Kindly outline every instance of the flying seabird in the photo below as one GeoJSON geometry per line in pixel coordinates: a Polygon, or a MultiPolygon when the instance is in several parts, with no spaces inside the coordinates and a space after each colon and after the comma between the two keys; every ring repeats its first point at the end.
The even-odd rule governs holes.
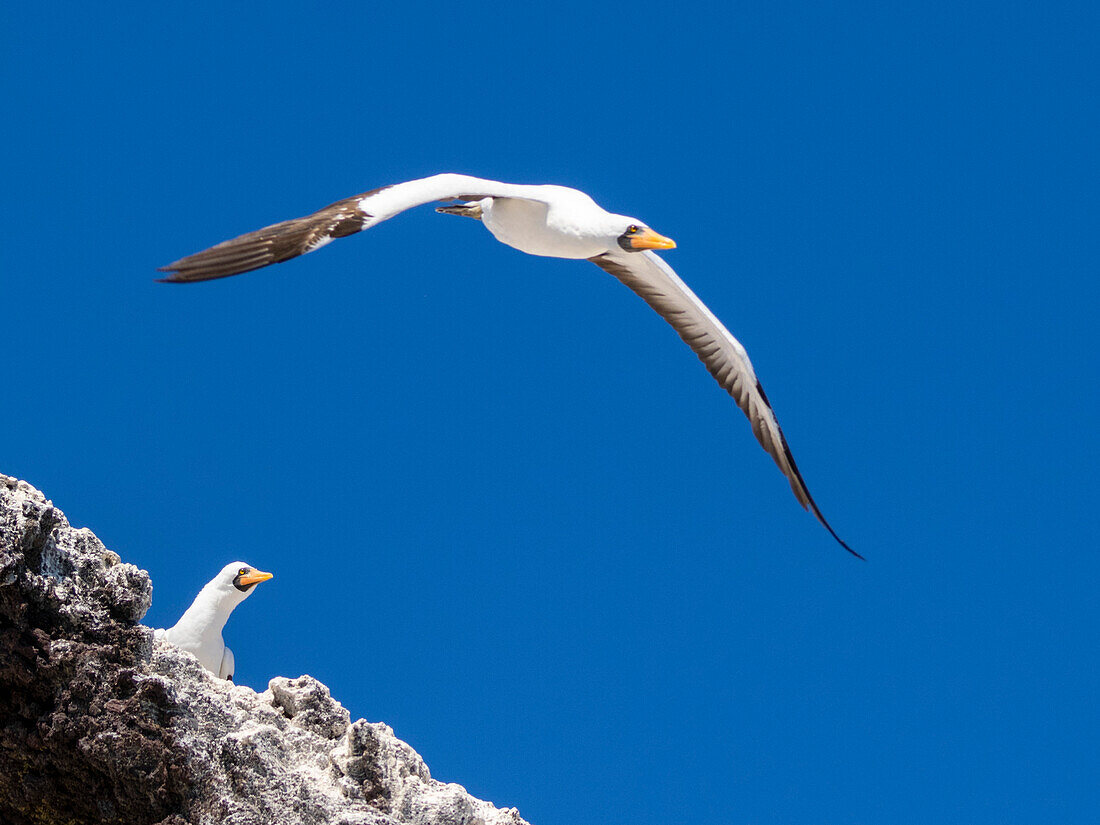
{"type": "Polygon", "coordinates": [[[282,262],[317,249],[334,240],[368,229],[406,210],[435,201],[460,202],[436,208],[438,212],[479,219],[500,242],[532,255],[590,260],[632,289],[674,328],[749,419],[754,435],[785,475],[799,504],[809,509],[836,540],[853,555],[863,558],[838,537],[810,494],[745,349],[654,250],[673,250],[675,243],[634,218],[607,212],[583,192],[562,186],[509,184],[458,174],[443,174],[379,188],[336,202],[308,216],[281,222],[240,236],[162,267],[164,282],[181,283],[222,278],[282,262]]]}
{"type": "Polygon", "coordinates": [[[245,563],[237,561],[227,565],[203,588],[176,624],[167,630],[156,630],[156,638],[164,638],[176,646],[195,655],[203,666],[220,678],[232,680],[234,669],[234,656],[223,640],[222,631],[232,611],[251,594],[257,583],[273,578],[273,574],[257,570],[245,563]]]}

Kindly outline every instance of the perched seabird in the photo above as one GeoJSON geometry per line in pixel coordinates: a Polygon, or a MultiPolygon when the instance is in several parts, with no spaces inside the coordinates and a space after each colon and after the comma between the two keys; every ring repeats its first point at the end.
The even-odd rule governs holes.
{"type": "Polygon", "coordinates": [[[406,210],[435,201],[462,201],[436,211],[479,219],[500,242],[532,255],[590,260],[632,289],[673,327],[747,416],[757,439],[787,478],[800,505],[809,509],[843,547],[861,559],[832,529],[810,494],[744,348],[654,250],[674,249],[675,243],[634,218],[606,212],[582,191],[555,185],[514,185],[457,174],[443,174],[384,187],[336,202],[308,216],[279,223],[239,236],[160,268],[170,274],[162,281],[176,283],[202,281],[234,275],[285,261],[314,250],[334,240],[365,230],[406,210]]]}
{"type": "Polygon", "coordinates": [[[234,562],[225,566],[201,591],[176,624],[167,630],[157,630],[156,635],[195,655],[203,666],[220,678],[232,680],[234,669],[234,656],[223,640],[222,631],[232,611],[251,594],[257,583],[273,578],[273,574],[257,570],[242,562],[234,562]]]}

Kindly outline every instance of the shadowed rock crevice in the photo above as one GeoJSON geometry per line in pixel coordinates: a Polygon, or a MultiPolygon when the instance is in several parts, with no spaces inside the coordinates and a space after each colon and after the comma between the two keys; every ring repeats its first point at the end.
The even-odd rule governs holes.
{"type": "Polygon", "coordinates": [[[46,822],[181,823],[190,784],[185,754],[176,748],[169,718],[175,707],[164,685],[144,674],[149,654],[148,631],[137,624],[152,599],[148,577],[107,550],[89,530],[73,530],[59,511],[31,486],[0,475],[0,820],[15,825],[46,822]]]}
{"type": "Polygon", "coordinates": [[[263,693],[214,678],[194,657],[154,638],[150,629],[138,624],[151,603],[152,588],[147,574],[108,551],[88,529],[72,529],[62,513],[28,484],[0,474],[0,822],[12,825],[107,823],[122,825],[293,824],[358,825],[526,825],[515,809],[502,810],[470,796],[461,786],[434,781],[420,756],[383,723],[351,722],[347,711],[313,677],[275,678],[263,693]]]}

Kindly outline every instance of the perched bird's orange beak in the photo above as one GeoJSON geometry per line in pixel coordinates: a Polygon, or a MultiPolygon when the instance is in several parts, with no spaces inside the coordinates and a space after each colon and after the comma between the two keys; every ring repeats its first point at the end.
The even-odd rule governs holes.
{"type": "Polygon", "coordinates": [[[667,250],[676,248],[676,243],[671,239],[661,235],[649,229],[645,230],[634,235],[629,238],[628,242],[633,249],[646,249],[667,250]]]}
{"type": "Polygon", "coordinates": [[[252,570],[251,572],[243,576],[241,576],[239,580],[241,584],[246,586],[258,583],[273,578],[273,574],[272,573],[256,570],[252,570]]]}

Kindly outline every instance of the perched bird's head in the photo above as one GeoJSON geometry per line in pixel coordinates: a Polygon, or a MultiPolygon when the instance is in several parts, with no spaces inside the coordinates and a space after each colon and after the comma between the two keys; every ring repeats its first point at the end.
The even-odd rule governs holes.
{"type": "Polygon", "coordinates": [[[255,585],[263,581],[273,578],[273,574],[255,569],[246,563],[238,561],[226,565],[206,587],[219,591],[219,595],[223,595],[231,597],[238,602],[250,595],[255,585]]]}
{"type": "Polygon", "coordinates": [[[630,252],[642,251],[647,249],[664,250],[674,249],[676,245],[673,240],[655,232],[643,223],[634,218],[618,215],[611,215],[614,222],[613,230],[618,244],[623,250],[630,252]]]}

